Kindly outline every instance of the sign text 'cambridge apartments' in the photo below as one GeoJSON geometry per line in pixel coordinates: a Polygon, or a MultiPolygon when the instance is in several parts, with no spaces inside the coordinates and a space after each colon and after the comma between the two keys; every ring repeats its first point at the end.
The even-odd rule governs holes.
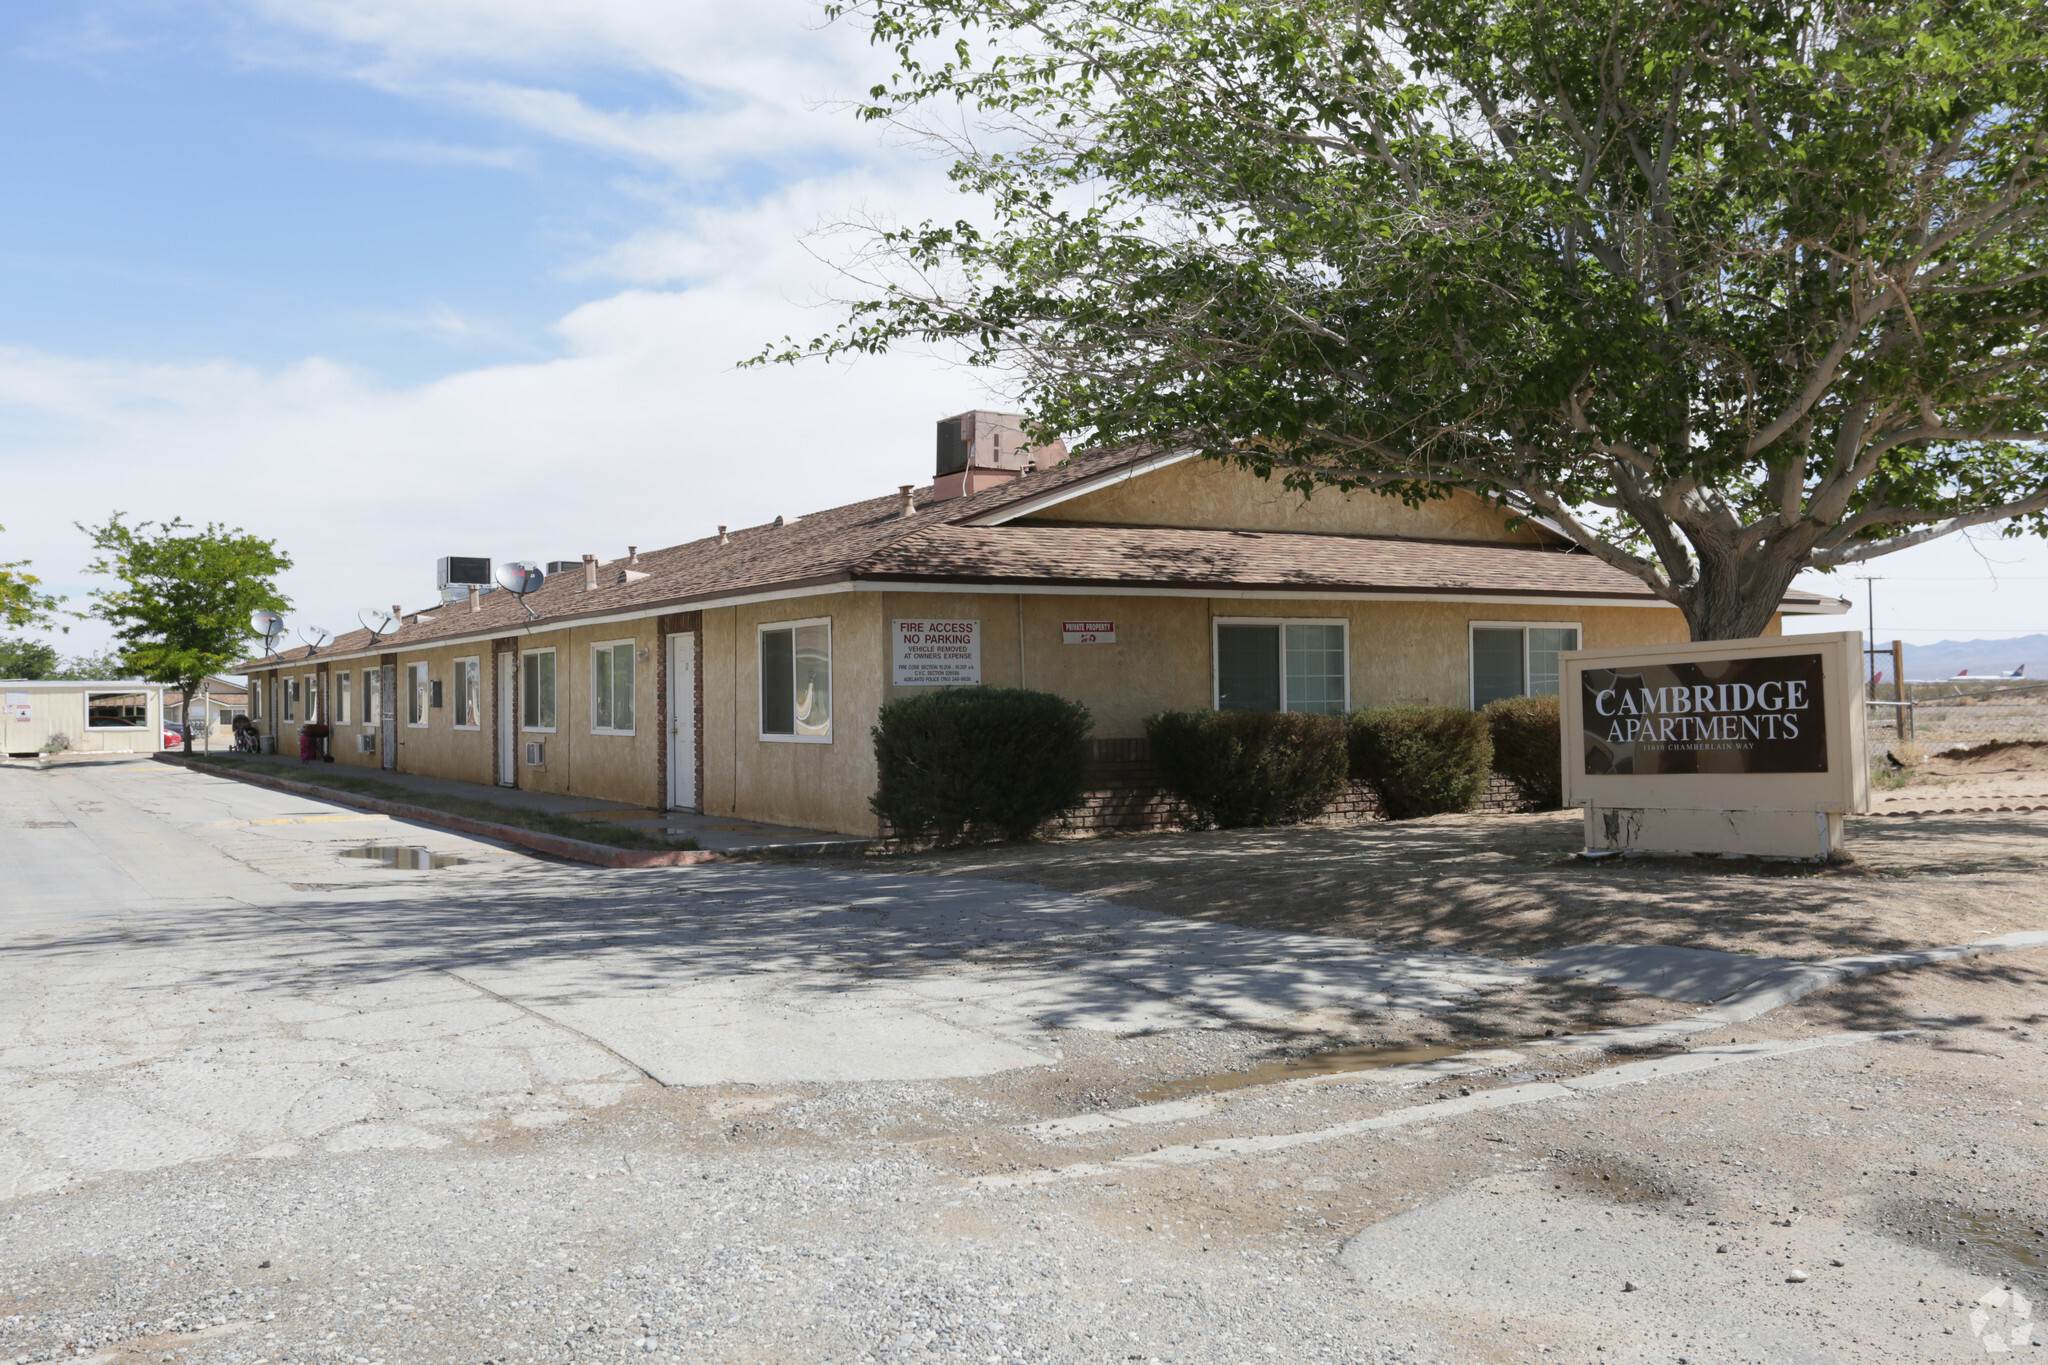
{"type": "Polygon", "coordinates": [[[1827,771],[1826,715],[1821,654],[1803,654],[1584,669],[1581,675],[1582,730],[1586,774],[1811,773],[1827,771]]]}

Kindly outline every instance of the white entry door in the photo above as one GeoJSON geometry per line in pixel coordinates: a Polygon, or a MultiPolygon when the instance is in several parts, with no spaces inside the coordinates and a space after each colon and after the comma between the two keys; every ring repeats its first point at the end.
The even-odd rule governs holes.
{"type": "Polygon", "coordinates": [[[508,651],[497,655],[496,718],[498,757],[498,782],[500,786],[512,787],[517,785],[517,756],[516,653],[508,651]]]}
{"type": "Polygon", "coordinates": [[[667,667],[668,687],[667,707],[668,725],[667,771],[668,777],[667,806],[672,809],[697,810],[699,797],[697,791],[695,633],[669,634],[667,667]]]}

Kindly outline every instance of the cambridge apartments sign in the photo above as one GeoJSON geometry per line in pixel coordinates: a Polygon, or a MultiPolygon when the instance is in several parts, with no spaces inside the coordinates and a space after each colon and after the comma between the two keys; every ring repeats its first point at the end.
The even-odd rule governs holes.
{"type": "Polygon", "coordinates": [[[1586,846],[1592,852],[1686,852],[1827,858],[1840,847],[1843,816],[1868,809],[1860,633],[1839,633],[1566,653],[1561,659],[1566,800],[1586,811],[1586,846]]]}

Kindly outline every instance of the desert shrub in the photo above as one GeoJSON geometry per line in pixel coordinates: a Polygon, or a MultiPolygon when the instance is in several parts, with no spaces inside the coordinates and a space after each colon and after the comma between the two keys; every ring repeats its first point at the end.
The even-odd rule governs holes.
{"type": "Polygon", "coordinates": [[[1557,696],[1524,696],[1496,700],[1483,708],[1493,747],[1492,770],[1507,779],[1526,804],[1536,810],[1560,809],[1564,802],[1561,761],[1561,707],[1557,696]]]}
{"type": "Polygon", "coordinates": [[[1397,820],[1468,811],[1476,804],[1488,785],[1493,750],[1484,714],[1450,706],[1392,706],[1358,711],[1349,718],[1350,775],[1372,787],[1388,819],[1397,820]]]}
{"type": "Polygon", "coordinates": [[[1345,727],[1340,717],[1295,713],[1197,711],[1159,713],[1145,720],[1152,758],[1167,788],[1191,809],[1200,824],[1230,828],[1291,823],[1317,816],[1345,789],[1347,770],[1345,727]]]}
{"type": "Polygon", "coordinates": [[[1019,689],[976,687],[928,692],[887,702],[872,733],[878,765],[878,787],[870,806],[903,839],[947,843],[998,838],[1021,839],[1079,804],[1084,794],[1090,714],[1082,704],[1048,693],[1019,689]]]}

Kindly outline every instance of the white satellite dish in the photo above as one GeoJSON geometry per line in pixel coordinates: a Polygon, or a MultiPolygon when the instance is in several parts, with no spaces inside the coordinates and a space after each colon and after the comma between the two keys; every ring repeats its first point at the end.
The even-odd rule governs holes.
{"type": "Polygon", "coordinates": [[[275,641],[281,637],[285,628],[283,618],[274,611],[260,609],[251,613],[250,624],[252,631],[263,639],[267,652],[275,654],[275,641]]]}
{"type": "Polygon", "coordinates": [[[511,561],[499,566],[494,576],[499,585],[514,593],[531,618],[538,615],[525,601],[527,595],[541,587],[547,577],[538,564],[530,561],[511,561]]]}
{"type": "Polygon", "coordinates": [[[374,639],[397,627],[398,619],[394,614],[381,608],[367,607],[359,610],[358,618],[374,639]]]}
{"type": "Polygon", "coordinates": [[[332,638],[332,633],[324,628],[317,626],[300,627],[299,636],[307,644],[310,655],[332,638]]]}

